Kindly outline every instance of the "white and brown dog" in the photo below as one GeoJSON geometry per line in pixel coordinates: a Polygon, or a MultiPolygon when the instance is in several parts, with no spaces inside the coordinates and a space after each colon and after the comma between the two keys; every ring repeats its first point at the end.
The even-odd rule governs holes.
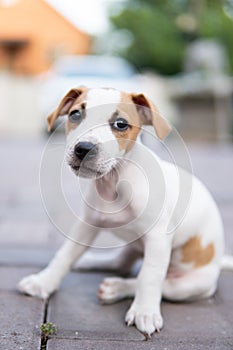
{"type": "Polygon", "coordinates": [[[110,303],[128,297],[135,297],[125,317],[126,325],[134,325],[148,337],[163,326],[160,305],[162,297],[173,301],[194,300],[211,296],[216,290],[219,274],[222,267],[233,269],[232,257],[223,257],[224,245],[223,228],[219,212],[213,199],[202,183],[192,175],[184,172],[184,180],[192,184],[192,194],[183,219],[177,226],[175,222],[173,233],[167,234],[172,219],[176,221],[176,215],[172,215],[180,193],[180,186],[176,166],[160,159],[149,150],[149,159],[137,146],[139,134],[143,124],[152,124],[159,139],[163,139],[170,132],[170,127],[150,101],[142,94],[133,94],[123,93],[113,89],[89,89],[82,87],[69,91],[57,108],[48,118],[49,128],[52,129],[58,117],[69,114],[66,126],[67,134],[67,159],[69,165],[76,175],[89,178],[90,193],[89,200],[92,205],[85,205],[84,218],[72,232],[72,239],[65,243],[48,266],[37,274],[26,277],[19,282],[19,290],[30,295],[45,298],[55,291],[76,260],[82,255],[102,228],[106,228],[127,241],[135,241],[127,246],[119,262],[129,268],[138,257],[144,256],[141,269],[137,278],[108,278],[103,281],[98,292],[102,302],[110,303]],[[157,170],[152,175],[153,181],[148,181],[142,173],[150,170],[151,158],[155,159],[157,170]],[[128,201],[127,181],[131,186],[130,201],[128,201]],[[153,197],[148,208],[148,196],[153,197]],[[84,243],[78,245],[75,241],[84,243]]]}

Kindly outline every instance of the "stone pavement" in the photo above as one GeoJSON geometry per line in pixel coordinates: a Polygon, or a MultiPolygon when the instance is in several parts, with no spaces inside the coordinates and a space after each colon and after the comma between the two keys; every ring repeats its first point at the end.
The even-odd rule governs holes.
{"type": "MultiPolygon", "coordinates": [[[[150,349],[166,350],[185,349],[233,349],[233,333],[232,329],[233,319],[233,272],[222,272],[218,292],[213,298],[193,303],[173,303],[163,302],[162,309],[166,325],[160,334],[155,334],[149,342],[145,342],[143,336],[133,327],[126,327],[123,321],[125,313],[130,304],[130,299],[116,304],[104,306],[99,304],[96,295],[96,291],[100,282],[108,273],[90,273],[73,271],[66,277],[60,289],[48,302],[22,295],[17,292],[16,285],[20,278],[45,266],[63,240],[62,236],[53,226],[47,217],[41,201],[38,177],[41,155],[46,140],[11,140],[5,139],[0,142],[1,170],[0,193],[0,315],[0,350],[29,350],[40,349],[41,343],[39,327],[45,320],[55,323],[58,329],[57,334],[48,339],[47,350],[68,349],[150,349]]],[[[193,164],[194,173],[200,177],[212,192],[220,208],[223,218],[226,234],[226,251],[233,253],[232,227],[233,223],[233,145],[188,145],[193,164]]]]}

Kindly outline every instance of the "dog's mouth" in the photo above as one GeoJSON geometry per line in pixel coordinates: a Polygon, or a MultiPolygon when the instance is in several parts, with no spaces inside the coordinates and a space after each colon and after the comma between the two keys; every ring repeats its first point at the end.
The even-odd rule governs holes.
{"type": "Polygon", "coordinates": [[[76,160],[76,159],[72,157],[72,158],[68,159],[68,164],[76,176],[84,177],[85,178],[99,178],[104,176],[113,170],[113,169],[116,165],[116,161],[114,159],[110,159],[100,163],[95,162],[85,161],[80,162],[76,160]]]}
{"type": "Polygon", "coordinates": [[[98,178],[104,176],[104,173],[101,172],[96,169],[93,169],[89,167],[83,166],[71,166],[70,164],[70,166],[72,170],[75,174],[77,176],[88,178],[98,178]]]}

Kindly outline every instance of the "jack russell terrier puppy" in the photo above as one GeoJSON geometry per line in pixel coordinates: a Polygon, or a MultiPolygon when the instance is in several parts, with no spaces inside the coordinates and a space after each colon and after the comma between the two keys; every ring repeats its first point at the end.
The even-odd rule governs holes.
{"type": "Polygon", "coordinates": [[[155,161],[157,171],[151,174],[152,181],[146,181],[142,173],[150,168],[151,161],[146,160],[141,146],[137,148],[140,131],[143,125],[153,125],[158,138],[162,140],[169,134],[170,127],[154,105],[142,94],[130,94],[107,88],[93,89],[79,87],[70,90],[62,100],[57,108],[48,118],[49,130],[51,130],[59,116],[68,115],[66,127],[67,137],[67,161],[75,175],[89,179],[90,193],[88,201],[91,205],[85,203],[84,218],[72,232],[71,239],[66,241],[47,267],[39,273],[23,278],[19,283],[19,290],[24,293],[42,298],[48,298],[59,286],[63,278],[70,270],[75,261],[84,253],[101,229],[105,228],[122,238],[134,242],[126,245],[124,253],[121,257],[121,264],[130,267],[139,258],[143,256],[143,263],[137,278],[106,278],[100,286],[98,293],[100,300],[105,303],[111,303],[127,297],[134,297],[133,302],[125,317],[125,321],[128,326],[133,325],[148,338],[163,327],[163,320],[160,309],[161,297],[173,301],[189,301],[210,297],[215,293],[221,268],[233,269],[233,260],[231,256],[223,257],[224,245],[223,226],[217,206],[205,186],[194,176],[180,169],[185,182],[190,180],[192,191],[185,215],[179,225],[174,224],[174,229],[168,234],[168,228],[176,218],[172,214],[179,196],[180,186],[175,165],[159,159],[152,151],[148,150],[149,154],[155,161]],[[126,182],[130,184],[132,192],[128,201],[129,194],[126,182]],[[152,201],[149,207],[146,207],[150,194],[152,194],[152,201]],[[141,165],[135,168],[135,163],[141,165]]]}

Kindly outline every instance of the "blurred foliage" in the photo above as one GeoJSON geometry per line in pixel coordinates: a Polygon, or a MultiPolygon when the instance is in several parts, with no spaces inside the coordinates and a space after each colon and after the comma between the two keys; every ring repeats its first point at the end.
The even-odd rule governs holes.
{"type": "Polygon", "coordinates": [[[131,40],[128,46],[121,50],[120,54],[126,58],[138,68],[150,68],[162,74],[170,75],[182,71],[185,49],[189,43],[196,39],[207,38],[216,39],[224,45],[230,62],[231,71],[233,72],[233,0],[126,0],[120,12],[110,17],[113,26],[118,30],[122,29],[127,30],[130,35],[131,40]]]}

